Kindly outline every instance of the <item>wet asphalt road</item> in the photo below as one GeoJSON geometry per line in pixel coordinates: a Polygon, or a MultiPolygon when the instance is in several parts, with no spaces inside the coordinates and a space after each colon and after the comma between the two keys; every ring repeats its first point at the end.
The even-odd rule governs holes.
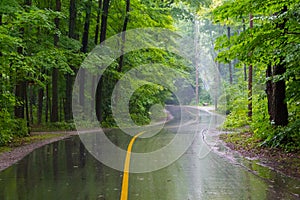
{"type": "MultiPolygon", "coordinates": [[[[168,107],[174,118],[164,125],[164,129],[154,136],[149,138],[136,138],[131,152],[140,153],[154,152],[171,143],[178,133],[185,137],[193,135],[192,145],[169,165],[158,170],[141,173],[129,173],[128,188],[128,200],[167,200],[234,199],[260,199],[264,200],[279,199],[299,199],[300,189],[300,182],[278,174],[254,163],[246,163],[240,158],[225,155],[220,145],[214,138],[214,130],[224,120],[221,116],[210,114],[187,106],[181,110],[177,107],[168,107]],[[184,123],[179,126],[179,121],[182,117],[184,112],[184,123]]],[[[33,200],[48,199],[96,199],[115,200],[120,199],[122,191],[122,182],[124,173],[104,165],[92,156],[81,142],[78,136],[51,144],[34,151],[16,164],[0,173],[0,199],[6,200],[29,199],[33,200]]],[[[121,131],[115,129],[105,132],[108,138],[122,149],[126,149],[132,137],[125,134],[121,131]]],[[[137,163],[133,159],[131,165],[152,166],[155,160],[147,160],[142,163],[137,163]]],[[[120,159],[111,154],[111,159],[120,159]]]]}

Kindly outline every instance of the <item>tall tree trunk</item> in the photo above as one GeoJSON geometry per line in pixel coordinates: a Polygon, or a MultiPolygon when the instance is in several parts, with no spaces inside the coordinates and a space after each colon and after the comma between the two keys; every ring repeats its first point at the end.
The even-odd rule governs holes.
{"type": "Polygon", "coordinates": [[[59,101],[59,121],[63,121],[63,99],[62,97],[59,101]]]}
{"type": "Polygon", "coordinates": [[[220,75],[221,66],[219,62],[217,62],[217,66],[218,72],[216,75],[217,76],[216,83],[217,87],[216,88],[214,102],[215,107],[215,111],[219,110],[218,109],[218,99],[219,93],[220,87],[219,89],[220,81],[221,73],[220,75]]]}
{"type": "MultiPolygon", "coordinates": [[[[2,18],[3,17],[2,13],[0,13],[0,27],[3,23],[2,18]]],[[[2,86],[3,82],[2,84],[3,79],[2,78],[2,74],[0,74],[0,83],[2,86]]],[[[0,87],[0,94],[2,94],[2,87],[0,87]]],[[[0,49],[0,57],[2,57],[2,53],[0,49]]],[[[3,108],[0,108],[0,112],[2,109],[3,108]]]]}
{"type": "MultiPolygon", "coordinates": [[[[243,67],[244,71],[244,81],[247,81],[247,67],[244,63],[243,67]]],[[[242,21],[243,25],[243,32],[247,31],[246,30],[246,26],[244,17],[242,21]]]]}
{"type": "Polygon", "coordinates": [[[50,121],[53,122],[58,122],[58,82],[59,70],[57,68],[53,68],[52,75],[52,103],[51,108],[50,121]]]}
{"type": "Polygon", "coordinates": [[[104,42],[106,38],[107,25],[108,13],[109,8],[110,0],[103,0],[103,11],[102,11],[103,13],[101,18],[101,22],[100,39],[100,43],[104,42]]]}
{"type": "Polygon", "coordinates": [[[38,93],[38,104],[37,119],[37,123],[39,126],[42,122],[43,105],[44,90],[43,88],[39,88],[38,93]]]}
{"type": "Polygon", "coordinates": [[[28,86],[27,82],[25,82],[25,89],[24,93],[25,101],[25,106],[26,120],[28,135],[30,135],[30,124],[29,120],[30,122],[29,115],[28,100],[27,90],[28,86]]]}
{"type": "Polygon", "coordinates": [[[65,93],[66,97],[65,96],[64,112],[64,117],[65,121],[69,121],[72,120],[72,89],[73,81],[74,79],[72,75],[68,73],[67,75],[66,73],[66,89],[65,93]]]}
{"type": "MultiPolygon", "coordinates": [[[[82,46],[81,50],[83,53],[87,53],[88,51],[89,30],[90,24],[91,8],[92,2],[91,0],[86,3],[86,14],[85,18],[84,29],[82,39],[82,46]]],[[[85,102],[84,103],[85,97],[84,93],[85,81],[85,69],[82,69],[82,71],[80,75],[79,95],[79,106],[80,104],[83,110],[84,110],[84,106],[85,102]]]]}
{"type": "MultiPolygon", "coordinates": [[[[104,104],[103,95],[103,85],[104,81],[103,80],[103,76],[102,76],[99,81],[96,91],[96,115],[99,121],[102,122],[103,120],[103,108],[104,104]]],[[[106,38],[107,25],[108,13],[110,0],[103,0],[103,8],[101,20],[100,40],[100,43],[104,42],[106,38]]]]}
{"type": "Polygon", "coordinates": [[[102,5],[102,0],[98,0],[98,8],[97,12],[96,25],[95,31],[94,44],[97,45],[98,43],[99,36],[100,22],[101,13],[102,5]]]}
{"type": "MultiPolygon", "coordinates": [[[[230,60],[228,65],[229,69],[229,83],[232,84],[233,83],[233,79],[232,64],[230,60]]],[[[227,36],[229,40],[231,36],[231,29],[229,25],[227,28],[227,36]]]]}
{"type": "MultiPolygon", "coordinates": [[[[95,31],[94,44],[97,45],[98,43],[100,27],[100,22],[102,6],[102,0],[98,0],[98,8],[97,13],[96,26],[95,31]]],[[[94,93],[96,85],[95,83],[96,79],[96,76],[93,75],[92,79],[91,94],[92,95],[91,102],[91,107],[93,110],[91,111],[91,115],[92,117],[95,111],[94,109],[95,107],[95,93],[94,93]]]]}
{"type": "MultiPolygon", "coordinates": [[[[120,51],[120,57],[118,61],[117,72],[121,73],[124,65],[124,51],[126,40],[126,33],[129,20],[130,4],[130,0],[126,0],[125,16],[123,24],[121,36],[120,51]]],[[[114,98],[116,99],[113,101],[117,102],[119,98],[119,88],[115,88],[116,94],[114,98]]],[[[119,80],[115,79],[115,83],[117,83],[117,81],[119,80]]]]}
{"type": "Polygon", "coordinates": [[[25,91],[26,83],[23,81],[18,81],[15,87],[15,96],[18,102],[14,109],[14,113],[16,118],[25,119],[24,108],[25,95],[25,91]]]}
{"type": "MultiPolygon", "coordinates": [[[[252,101],[253,87],[252,89],[253,81],[253,66],[251,65],[249,65],[248,74],[248,116],[251,120],[252,118],[252,113],[253,115],[252,106],[252,101]]],[[[250,27],[252,30],[253,26],[253,17],[251,13],[249,18],[250,20],[250,27]]]]}
{"type": "Polygon", "coordinates": [[[196,84],[195,87],[196,103],[197,107],[199,104],[199,61],[199,50],[198,48],[199,42],[198,38],[199,34],[199,23],[195,17],[194,21],[195,20],[194,24],[195,26],[194,42],[195,52],[195,77],[196,75],[195,80],[196,84]]]}
{"type": "Polygon", "coordinates": [[[45,113],[45,122],[47,123],[49,120],[49,112],[50,104],[49,89],[49,83],[46,83],[46,98],[45,113]]]}
{"type": "MultiPolygon", "coordinates": [[[[18,118],[25,119],[24,110],[25,90],[26,85],[25,81],[19,81],[18,79],[15,88],[15,96],[18,102],[16,106],[15,104],[14,113],[15,117],[18,118]]],[[[23,54],[23,47],[18,47],[17,51],[18,51],[19,54],[23,54]]],[[[25,34],[24,33],[24,28],[21,28],[20,31],[21,35],[25,34]]],[[[16,71],[16,76],[18,76],[18,71],[16,71]]]]}
{"type": "MultiPolygon", "coordinates": [[[[25,117],[25,111],[24,104],[26,104],[25,100],[26,94],[26,81],[22,80],[21,81],[17,80],[15,88],[15,95],[16,99],[21,103],[15,106],[14,111],[15,117],[18,118],[24,119],[25,117]]],[[[17,48],[17,52],[20,54],[24,54],[24,50],[22,46],[21,46],[17,48]]],[[[31,0],[25,0],[24,3],[25,6],[31,6],[31,0]]],[[[19,31],[22,38],[24,36],[24,32],[25,30],[23,26],[19,31]]],[[[17,69],[16,74],[18,77],[18,71],[17,69]]],[[[2,18],[2,15],[1,16],[2,18]]],[[[2,22],[2,19],[1,20],[2,22]]]]}
{"type": "Polygon", "coordinates": [[[76,39],[76,31],[75,33],[76,27],[76,19],[77,15],[76,0],[70,0],[69,15],[69,32],[68,34],[69,38],[76,39]]]}
{"type": "MultiPolygon", "coordinates": [[[[52,71],[52,103],[51,122],[57,122],[58,120],[58,82],[59,72],[58,68],[54,67],[52,71]]],[[[57,49],[59,47],[58,42],[59,44],[59,36],[60,35],[56,34],[54,36],[54,45],[57,49]]],[[[61,0],[56,0],[56,11],[59,12],[61,11],[61,0]]],[[[60,22],[59,18],[55,18],[54,20],[56,29],[59,30],[59,22],[60,22]]]]}
{"type": "MultiPolygon", "coordinates": [[[[286,126],[288,123],[288,113],[287,104],[285,101],[286,95],[285,88],[286,90],[286,85],[285,80],[280,80],[278,81],[273,83],[273,108],[271,109],[273,112],[273,118],[275,125],[284,126],[286,126]]],[[[286,69],[284,65],[283,64],[279,64],[274,67],[274,76],[282,76],[286,71],[286,69]]]]}
{"type": "Polygon", "coordinates": [[[271,123],[274,119],[273,120],[273,115],[274,111],[272,110],[273,100],[273,95],[272,78],[272,67],[270,65],[267,67],[266,74],[266,79],[267,77],[266,86],[266,91],[268,103],[268,112],[270,117],[269,119],[271,123]]]}
{"type": "Polygon", "coordinates": [[[33,110],[33,106],[35,102],[34,89],[32,85],[30,83],[28,90],[29,88],[29,114],[30,124],[33,124],[34,123],[33,110]]]}
{"type": "MultiPolygon", "coordinates": [[[[74,75],[68,73],[65,75],[66,81],[65,99],[64,108],[64,117],[65,121],[69,121],[72,120],[72,89],[74,79],[74,75]]],[[[77,13],[76,4],[76,0],[70,0],[69,15],[69,32],[68,34],[69,38],[75,39],[79,39],[78,38],[76,34],[76,21],[77,13]]],[[[71,65],[71,68],[74,72],[75,67],[71,65]]]]}
{"type": "Polygon", "coordinates": [[[117,71],[120,72],[122,71],[124,60],[123,62],[124,58],[124,51],[126,39],[126,35],[127,27],[129,19],[130,5],[130,0],[126,0],[126,10],[125,17],[122,30],[121,37],[121,55],[119,59],[119,63],[117,71]]]}
{"type": "Polygon", "coordinates": [[[275,66],[274,66],[272,71],[272,66],[268,66],[266,73],[267,80],[266,85],[266,90],[268,101],[268,112],[270,117],[269,120],[275,125],[282,126],[286,126],[288,123],[288,113],[287,104],[285,101],[286,96],[285,91],[286,87],[285,80],[281,80],[274,82],[273,79],[274,76],[282,76],[286,71],[285,67],[283,64],[279,64],[275,66]]]}
{"type": "MultiPolygon", "coordinates": [[[[286,126],[288,123],[288,112],[287,103],[285,102],[286,94],[286,80],[283,79],[275,82],[273,79],[274,76],[279,76],[279,77],[284,75],[286,71],[286,68],[283,62],[284,58],[282,56],[280,59],[280,63],[274,66],[272,72],[272,67],[268,66],[266,73],[267,80],[266,87],[266,91],[268,99],[268,112],[270,116],[270,120],[274,125],[279,126],[286,126]]],[[[276,28],[285,31],[285,25],[287,21],[287,19],[285,19],[281,22],[276,24],[276,28]]],[[[283,13],[287,11],[287,6],[284,6],[280,13],[282,14],[283,13]]]]}

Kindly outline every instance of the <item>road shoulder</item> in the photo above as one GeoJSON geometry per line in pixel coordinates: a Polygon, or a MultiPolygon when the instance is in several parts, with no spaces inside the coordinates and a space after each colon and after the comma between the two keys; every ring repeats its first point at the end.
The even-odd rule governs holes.
{"type": "Polygon", "coordinates": [[[53,137],[39,140],[35,141],[31,141],[27,144],[21,144],[20,146],[16,147],[11,147],[10,151],[5,151],[1,153],[0,154],[0,171],[2,171],[7,168],[14,164],[23,158],[34,150],[48,144],[61,140],[65,139],[77,134],[77,132],[76,131],[62,132],[35,132],[31,134],[35,136],[39,135],[41,136],[45,134],[53,134],[53,137]]]}
{"type": "MultiPolygon", "coordinates": [[[[260,141],[251,140],[251,133],[228,132],[215,129],[211,131],[214,138],[217,142],[212,146],[213,150],[223,157],[231,161],[235,159],[234,157],[238,156],[248,160],[248,163],[255,163],[261,166],[286,176],[300,180],[300,152],[285,152],[284,150],[280,149],[264,147],[260,146],[260,141]]],[[[214,108],[210,107],[202,106],[197,109],[203,110],[211,114],[218,114],[214,112],[214,108]]]]}

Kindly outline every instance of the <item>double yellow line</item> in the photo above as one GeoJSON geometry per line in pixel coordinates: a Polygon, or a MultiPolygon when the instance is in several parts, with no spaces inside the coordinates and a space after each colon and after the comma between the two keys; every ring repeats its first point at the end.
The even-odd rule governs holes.
{"type": "Polygon", "coordinates": [[[130,163],[132,147],[136,139],[140,136],[146,132],[144,131],[143,131],[134,136],[131,140],[128,146],[127,150],[126,157],[124,165],[123,177],[122,184],[122,188],[121,193],[120,200],[127,200],[128,198],[129,175],[130,163]]]}

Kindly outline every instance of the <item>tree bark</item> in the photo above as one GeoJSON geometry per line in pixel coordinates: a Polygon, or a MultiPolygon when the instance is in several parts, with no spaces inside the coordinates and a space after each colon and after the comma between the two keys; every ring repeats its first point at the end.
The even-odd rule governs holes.
{"type": "Polygon", "coordinates": [[[286,95],[285,88],[286,90],[286,85],[285,80],[281,80],[274,82],[273,80],[274,76],[282,76],[286,71],[285,67],[283,64],[279,64],[275,66],[274,66],[272,72],[272,67],[268,66],[266,73],[267,80],[266,85],[266,90],[268,101],[268,112],[270,117],[269,119],[271,123],[277,126],[286,126],[288,123],[288,113],[287,104],[285,101],[286,95]]]}
{"type": "MultiPolygon", "coordinates": [[[[99,121],[102,122],[103,120],[103,108],[104,104],[103,95],[103,74],[102,77],[100,79],[96,89],[96,115],[99,121]]],[[[107,25],[108,13],[110,0],[103,0],[103,10],[101,20],[101,26],[100,39],[100,43],[104,42],[106,38],[107,25]]]]}
{"type": "MultiPolygon", "coordinates": [[[[232,68],[232,64],[230,60],[228,64],[229,72],[229,83],[232,84],[233,84],[233,77],[232,68]]],[[[227,28],[227,36],[230,41],[231,33],[231,29],[229,25],[227,28]]]]}
{"type": "MultiPolygon", "coordinates": [[[[282,126],[286,126],[288,123],[288,113],[287,104],[285,101],[286,95],[285,88],[286,90],[286,85],[285,80],[279,80],[281,81],[274,82],[273,85],[273,109],[272,107],[273,113],[273,118],[275,125],[282,126]]],[[[282,64],[280,64],[274,67],[274,75],[277,76],[282,76],[286,71],[285,66],[282,64]]]]}
{"type": "Polygon", "coordinates": [[[199,24],[196,18],[195,19],[195,31],[194,38],[195,36],[194,40],[195,52],[195,81],[196,83],[195,88],[196,102],[195,102],[198,107],[199,104],[199,61],[198,63],[199,52],[198,47],[199,43],[198,39],[199,31],[199,24]]]}
{"type": "Polygon", "coordinates": [[[35,102],[35,100],[34,89],[32,85],[29,85],[29,89],[28,87],[29,91],[29,114],[30,124],[33,124],[34,123],[33,110],[33,106],[35,102]]]}
{"type": "Polygon", "coordinates": [[[126,0],[126,10],[125,17],[123,25],[123,27],[121,35],[121,55],[119,59],[119,63],[117,71],[120,72],[122,71],[124,60],[123,62],[124,58],[124,51],[126,39],[126,35],[127,27],[129,19],[130,5],[130,0],[126,0]]]}
{"type": "Polygon", "coordinates": [[[90,20],[91,12],[91,8],[92,0],[91,0],[86,3],[86,14],[85,18],[84,29],[82,39],[82,46],[81,50],[83,53],[87,53],[88,51],[88,46],[89,34],[90,20]]]}
{"type": "MultiPolygon", "coordinates": [[[[18,102],[14,109],[14,111],[15,117],[21,119],[25,119],[25,115],[24,111],[25,111],[24,105],[25,101],[26,81],[22,80],[17,80],[15,88],[15,96],[18,102]]],[[[25,50],[21,46],[17,48],[17,51],[20,55],[24,53],[23,51],[25,50]]],[[[22,38],[24,34],[24,28],[20,28],[20,34],[22,38]]],[[[16,76],[18,77],[20,72],[16,68],[16,76]]]]}
{"type": "MultiPolygon", "coordinates": [[[[247,81],[247,66],[244,64],[243,68],[244,72],[244,81],[247,81]]],[[[247,31],[246,30],[246,26],[244,17],[242,21],[243,25],[243,32],[247,31]]]]}
{"type": "Polygon", "coordinates": [[[216,88],[214,100],[215,110],[216,112],[218,109],[218,103],[219,89],[220,91],[219,84],[220,86],[220,81],[221,73],[220,75],[221,66],[219,62],[215,63],[217,64],[218,73],[216,75],[216,83],[217,87],[216,88]]]}
{"type": "Polygon", "coordinates": [[[18,102],[19,103],[15,106],[14,113],[16,118],[23,119],[25,118],[24,110],[25,92],[25,88],[26,86],[24,81],[23,81],[16,83],[15,92],[15,96],[18,102]]]}
{"type": "MultiPolygon", "coordinates": [[[[253,66],[251,65],[249,65],[248,72],[248,116],[250,120],[252,119],[253,111],[252,107],[253,107],[252,99],[253,91],[253,86],[252,88],[253,82],[253,66]]],[[[250,20],[250,29],[254,28],[253,27],[253,16],[251,13],[249,18],[250,20]]]]}
{"type": "Polygon", "coordinates": [[[28,98],[27,91],[28,85],[26,81],[25,84],[24,96],[25,100],[25,108],[26,118],[27,130],[29,136],[30,134],[30,124],[29,113],[28,102],[28,98]]]}
{"type": "MultiPolygon", "coordinates": [[[[98,0],[98,8],[97,13],[96,26],[95,31],[94,44],[97,45],[98,43],[99,35],[100,25],[100,21],[102,6],[102,0],[98,0]]],[[[96,76],[93,75],[92,79],[91,94],[92,98],[91,99],[91,108],[93,109],[91,113],[91,116],[93,116],[94,111],[95,113],[94,107],[95,109],[95,93],[94,93],[96,85],[95,83],[96,79],[96,76]]]]}
{"type": "MultiPolygon", "coordinates": [[[[81,50],[83,53],[87,53],[88,51],[89,29],[90,25],[91,7],[92,2],[91,0],[86,3],[86,14],[85,18],[84,29],[82,39],[82,46],[81,50]]],[[[80,75],[79,95],[79,106],[80,104],[82,108],[84,111],[85,97],[84,93],[85,81],[85,69],[82,69],[82,71],[80,75]]]]}
{"type": "MultiPolygon", "coordinates": [[[[65,75],[66,83],[65,97],[64,110],[64,117],[65,121],[69,121],[72,120],[72,92],[74,79],[74,75],[68,73],[65,75]]],[[[77,13],[76,4],[76,0],[70,0],[69,15],[69,30],[68,37],[74,39],[78,39],[77,35],[76,34],[76,21],[77,13]]],[[[70,66],[70,67],[74,72],[75,67],[74,66],[70,66]]]]}
{"type": "Polygon", "coordinates": [[[41,88],[38,91],[38,104],[37,119],[37,123],[39,126],[42,122],[43,105],[44,90],[45,89],[41,88]]]}
{"type": "Polygon", "coordinates": [[[76,0],[70,0],[69,15],[69,32],[68,34],[69,38],[76,39],[76,31],[75,33],[76,27],[76,19],[77,15],[76,0]]]}
{"type": "Polygon", "coordinates": [[[102,5],[102,0],[98,0],[98,8],[97,13],[96,24],[95,33],[94,44],[97,45],[98,43],[99,36],[100,22],[101,13],[102,5]]]}
{"type": "Polygon", "coordinates": [[[53,68],[52,75],[52,103],[51,110],[50,121],[53,122],[58,122],[58,80],[59,72],[57,68],[53,68]]]}
{"type": "MultiPolygon", "coordinates": [[[[26,94],[26,81],[22,80],[17,80],[15,88],[15,96],[16,98],[20,103],[15,106],[14,111],[15,117],[18,118],[25,119],[25,109],[24,104],[26,104],[25,100],[26,94]]],[[[24,50],[21,46],[17,48],[17,52],[20,54],[24,54],[24,50]]],[[[24,35],[25,30],[23,26],[19,31],[20,32],[20,36],[23,37],[24,35]]],[[[32,4],[30,0],[25,0],[24,3],[25,6],[31,6],[31,4],[32,4]]],[[[19,72],[20,73],[17,68],[16,73],[17,77],[19,72]]],[[[1,16],[2,18],[2,15],[1,16]]],[[[1,20],[2,22],[2,19],[1,20]]]]}
{"type": "MultiPolygon", "coordinates": [[[[3,23],[2,18],[3,17],[2,13],[0,13],[0,27],[3,23]]],[[[0,74],[0,83],[2,86],[2,80],[3,82],[2,78],[2,74],[0,74]]],[[[2,94],[2,87],[0,87],[0,94],[2,94]]],[[[1,51],[0,52],[0,57],[2,57],[2,55],[3,55],[1,51]]],[[[2,109],[3,108],[0,108],[0,112],[2,109]]]]}
{"type": "Polygon", "coordinates": [[[273,107],[273,91],[272,80],[271,80],[273,75],[272,74],[272,67],[270,66],[268,66],[266,72],[266,79],[267,77],[266,85],[266,89],[268,104],[268,112],[270,117],[269,118],[269,119],[271,123],[274,119],[273,118],[273,112],[274,114],[273,107]]]}
{"type": "MultiPolygon", "coordinates": [[[[266,73],[266,77],[268,78],[266,85],[266,90],[268,101],[268,112],[270,116],[270,119],[271,123],[277,126],[284,126],[288,125],[288,112],[287,103],[285,102],[286,94],[286,83],[284,79],[280,79],[279,81],[273,81],[274,77],[280,77],[284,75],[286,71],[286,68],[283,62],[284,58],[280,57],[280,63],[274,66],[272,72],[272,67],[268,66],[266,73]]],[[[276,24],[276,28],[285,31],[285,25],[287,21],[287,19],[285,19],[281,22],[276,24]]],[[[287,11],[287,6],[284,6],[280,13],[283,13],[287,11]]]]}
{"type": "MultiPolygon", "coordinates": [[[[51,122],[57,122],[58,120],[58,98],[58,82],[59,72],[58,68],[54,67],[52,71],[52,107],[51,118],[51,122]]],[[[54,45],[57,49],[59,46],[59,36],[60,35],[56,34],[54,36],[54,45]]],[[[56,11],[59,12],[61,11],[61,0],[56,0],[56,11]]],[[[54,20],[56,29],[58,30],[60,21],[59,18],[55,18],[54,20]]]]}
{"type": "Polygon", "coordinates": [[[104,42],[106,38],[107,25],[108,13],[109,8],[110,0],[103,0],[103,11],[102,11],[103,13],[101,19],[101,26],[100,39],[100,43],[104,42]]]}
{"type": "Polygon", "coordinates": [[[49,120],[49,112],[50,104],[49,89],[49,85],[50,84],[46,83],[46,99],[45,114],[45,122],[47,123],[49,120]]]}

